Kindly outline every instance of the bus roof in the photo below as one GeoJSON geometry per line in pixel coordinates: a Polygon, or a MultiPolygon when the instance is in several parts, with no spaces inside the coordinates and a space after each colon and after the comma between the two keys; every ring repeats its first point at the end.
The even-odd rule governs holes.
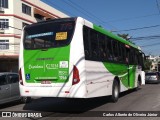
{"type": "MultiPolygon", "coordinates": [[[[142,49],[138,46],[134,44],[129,41],[128,41],[125,39],[116,35],[109,31],[105,29],[104,28],[94,24],[89,21],[85,19],[84,18],[85,24],[86,25],[91,28],[106,35],[119,41],[127,45],[132,46],[132,47],[137,49],[140,50],[142,49]]],[[[81,18],[80,16],[79,18],[81,18]]]]}
{"type": "MultiPolygon", "coordinates": [[[[116,35],[111,32],[110,32],[107,30],[103,29],[103,28],[96,25],[92,23],[93,25],[93,28],[91,29],[95,29],[95,30],[104,34],[121,42],[125,44],[133,47],[139,50],[141,50],[139,46],[135,45],[132,43],[124,39],[123,38],[116,35]]],[[[89,22],[90,23],[92,22],[90,22],[87,20],[83,18],[79,17],[71,17],[69,18],[65,18],[55,19],[51,19],[46,21],[42,21],[37,23],[34,23],[30,25],[25,26],[27,27],[31,27],[35,25],[41,24],[53,21],[70,21],[74,20],[77,21],[75,20],[79,18],[89,22]]],[[[89,24],[89,26],[87,25],[89,28],[90,26],[89,24]]]]}

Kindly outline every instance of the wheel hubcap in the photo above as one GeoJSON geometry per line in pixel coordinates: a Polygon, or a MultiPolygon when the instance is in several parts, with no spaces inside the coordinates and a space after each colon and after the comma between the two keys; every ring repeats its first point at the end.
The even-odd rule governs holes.
{"type": "Polygon", "coordinates": [[[115,88],[114,92],[116,99],[118,96],[118,86],[115,86],[115,88]]]}

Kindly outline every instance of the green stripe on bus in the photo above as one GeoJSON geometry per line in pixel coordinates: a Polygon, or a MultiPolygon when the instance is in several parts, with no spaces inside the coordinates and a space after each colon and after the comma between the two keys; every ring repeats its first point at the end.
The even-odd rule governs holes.
{"type": "Polygon", "coordinates": [[[135,81],[136,69],[136,65],[130,65],[129,68],[130,68],[129,73],[129,82],[128,79],[128,66],[125,64],[119,64],[107,62],[103,62],[103,63],[107,70],[115,76],[118,76],[124,86],[127,88],[129,87],[130,88],[134,88],[135,86],[135,81]]]}

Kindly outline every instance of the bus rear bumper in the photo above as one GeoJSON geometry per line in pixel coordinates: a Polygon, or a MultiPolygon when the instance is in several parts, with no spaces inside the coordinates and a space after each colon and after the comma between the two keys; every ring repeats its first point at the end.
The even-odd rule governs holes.
{"type": "Polygon", "coordinates": [[[19,85],[20,88],[20,92],[21,96],[34,97],[55,97],[70,98],[86,98],[86,87],[85,85],[81,85],[80,87],[73,86],[67,87],[56,87],[58,86],[54,87],[37,87],[27,86],[19,85]]]}

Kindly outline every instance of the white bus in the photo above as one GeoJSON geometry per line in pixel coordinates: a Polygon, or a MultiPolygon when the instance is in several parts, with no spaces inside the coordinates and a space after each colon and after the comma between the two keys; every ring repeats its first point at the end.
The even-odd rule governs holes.
{"type": "Polygon", "coordinates": [[[90,98],[95,97],[106,96],[111,95],[114,102],[118,101],[119,93],[131,89],[136,88],[140,86],[142,82],[141,74],[143,66],[143,54],[139,48],[139,47],[129,42],[122,38],[117,36],[106,30],[80,17],[76,18],[67,18],[55,19],[32,24],[25,27],[22,33],[21,41],[20,45],[19,68],[20,82],[20,90],[21,96],[34,97],[52,97],[75,98],[90,98]]]}

